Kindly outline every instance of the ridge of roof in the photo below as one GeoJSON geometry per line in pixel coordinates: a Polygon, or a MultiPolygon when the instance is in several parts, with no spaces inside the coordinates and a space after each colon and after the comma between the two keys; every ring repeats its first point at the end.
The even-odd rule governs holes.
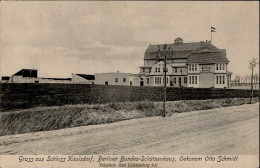
{"type": "MultiPolygon", "coordinates": [[[[168,47],[168,49],[165,51],[191,51],[200,46],[201,42],[190,42],[188,43],[181,43],[175,44],[177,43],[166,44],[168,47]],[[170,50],[169,48],[170,47],[170,50]]],[[[164,51],[164,48],[163,48],[165,44],[154,44],[150,44],[146,50],[145,52],[147,53],[148,52],[158,52],[158,45],[160,49],[160,51],[164,51]]]]}

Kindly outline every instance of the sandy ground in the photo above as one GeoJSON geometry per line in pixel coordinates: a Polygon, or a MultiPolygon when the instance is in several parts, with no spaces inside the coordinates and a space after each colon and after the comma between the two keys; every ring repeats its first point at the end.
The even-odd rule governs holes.
{"type": "Polygon", "coordinates": [[[176,113],[171,116],[166,118],[156,117],[128,120],[110,124],[88,126],[64,129],[60,130],[21,134],[14,135],[0,136],[0,154],[119,154],[197,154],[210,154],[214,155],[221,154],[258,154],[259,148],[259,103],[251,105],[247,104],[245,105],[182,113],[176,113]]]}

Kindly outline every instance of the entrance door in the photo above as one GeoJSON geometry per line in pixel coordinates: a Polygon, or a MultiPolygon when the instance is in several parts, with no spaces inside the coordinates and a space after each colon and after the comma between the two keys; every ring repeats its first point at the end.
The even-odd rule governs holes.
{"type": "Polygon", "coordinates": [[[181,77],[179,77],[179,87],[181,87],[181,77]]]}
{"type": "Polygon", "coordinates": [[[105,81],[105,85],[108,85],[108,81],[105,81]]]}
{"type": "Polygon", "coordinates": [[[143,86],[144,84],[144,82],[142,81],[140,81],[140,86],[143,86]]]}

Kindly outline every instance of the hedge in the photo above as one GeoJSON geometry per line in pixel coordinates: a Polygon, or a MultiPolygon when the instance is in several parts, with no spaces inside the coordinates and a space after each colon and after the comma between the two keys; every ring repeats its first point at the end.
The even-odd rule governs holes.
{"type": "MultiPolygon", "coordinates": [[[[0,83],[0,111],[8,111],[16,109],[24,109],[42,106],[57,106],[69,104],[102,104],[114,102],[124,102],[147,101],[163,101],[164,87],[153,87],[131,86],[117,86],[76,84],[17,84],[11,83],[13,84],[0,83]]],[[[249,90],[226,89],[206,88],[179,88],[167,87],[167,101],[169,101],[199,99],[233,98],[247,98],[251,96],[251,91],[249,90]]],[[[259,97],[259,91],[254,91],[254,97],[259,97]]]]}

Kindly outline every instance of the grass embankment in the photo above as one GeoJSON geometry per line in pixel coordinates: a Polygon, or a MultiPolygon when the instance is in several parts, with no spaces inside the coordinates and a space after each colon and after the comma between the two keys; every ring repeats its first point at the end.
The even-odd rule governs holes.
{"type": "MultiPolygon", "coordinates": [[[[133,102],[131,103],[114,103],[99,105],[69,105],[49,107],[41,107],[29,109],[10,112],[4,112],[0,113],[0,135],[4,135],[22,133],[51,130],[81,126],[101,124],[110,123],[123,120],[161,115],[162,109],[162,102],[133,102]]],[[[166,102],[167,115],[169,116],[174,113],[178,113],[199,110],[239,105],[245,104],[249,103],[250,99],[248,98],[229,98],[227,99],[193,100],[189,100],[170,102],[166,102]]],[[[254,98],[253,102],[258,102],[260,98],[254,98]]]]}

